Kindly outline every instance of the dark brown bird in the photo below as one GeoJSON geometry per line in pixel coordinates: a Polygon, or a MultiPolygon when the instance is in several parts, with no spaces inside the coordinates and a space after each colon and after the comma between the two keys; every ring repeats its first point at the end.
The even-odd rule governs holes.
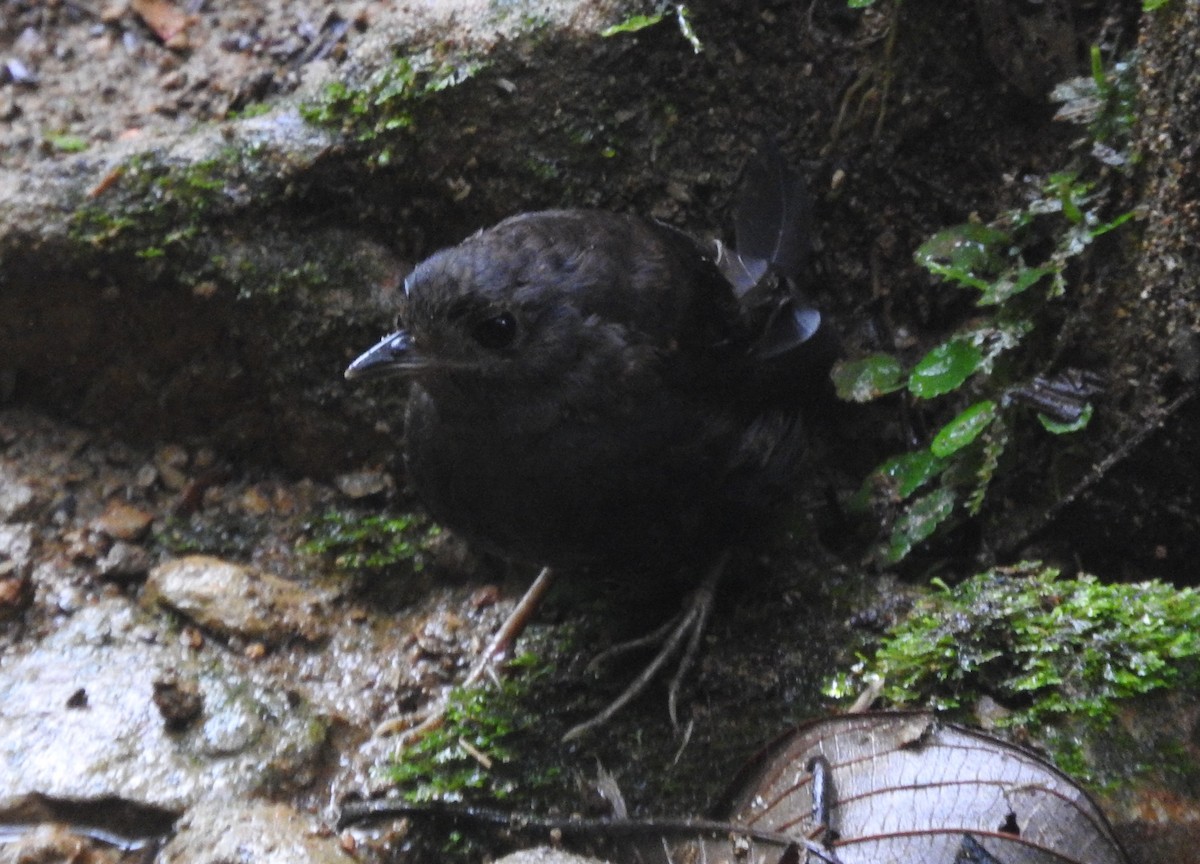
{"type": "Polygon", "coordinates": [[[518,214],[426,259],[407,277],[398,330],[352,362],[347,379],[401,375],[410,387],[405,429],[407,475],[432,516],[467,539],[504,557],[571,571],[601,568],[649,580],[708,569],[731,545],[754,542],[796,488],[804,439],[799,416],[824,351],[811,349],[820,317],[802,303],[796,282],[807,257],[802,184],[772,150],[749,167],[736,218],[737,249],[700,242],[662,223],[602,211],[566,210],[518,214]]]}

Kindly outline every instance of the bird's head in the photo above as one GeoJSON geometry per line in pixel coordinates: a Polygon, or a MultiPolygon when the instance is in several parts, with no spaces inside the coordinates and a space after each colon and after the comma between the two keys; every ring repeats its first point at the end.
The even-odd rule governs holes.
{"type": "Polygon", "coordinates": [[[574,230],[574,222],[561,214],[530,214],[505,221],[425,260],[407,277],[396,331],[354,360],[344,373],[349,380],[399,375],[415,380],[431,391],[447,388],[537,387],[553,380],[582,379],[606,366],[620,365],[628,350],[629,322],[616,320],[610,310],[598,310],[608,289],[620,280],[612,272],[615,266],[588,236],[574,230]]]}

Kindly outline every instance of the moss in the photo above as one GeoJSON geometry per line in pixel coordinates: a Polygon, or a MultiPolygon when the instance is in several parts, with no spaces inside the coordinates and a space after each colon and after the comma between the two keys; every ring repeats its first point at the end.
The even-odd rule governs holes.
{"type": "Polygon", "coordinates": [[[415,742],[385,768],[385,772],[408,802],[470,802],[491,801],[528,802],[549,790],[560,788],[565,768],[548,755],[558,748],[545,747],[539,707],[544,701],[538,695],[547,688],[552,667],[528,652],[509,662],[507,674],[499,684],[490,688],[456,689],[449,694],[444,724],[415,742]]]}
{"type": "Polygon", "coordinates": [[[1108,586],[1087,575],[1062,580],[1057,570],[1031,562],[978,574],[952,589],[944,585],[920,602],[851,673],[828,687],[831,695],[846,695],[870,681],[882,682],[881,698],[893,706],[927,706],[968,717],[986,696],[1002,708],[991,716],[1000,727],[1020,729],[1048,742],[1062,765],[1085,777],[1082,730],[1112,732],[1118,717],[1134,700],[1200,684],[1200,593],[1155,581],[1108,586]]]}
{"type": "Polygon", "coordinates": [[[330,556],[338,569],[353,574],[371,574],[399,567],[411,574],[424,569],[429,544],[439,535],[440,529],[425,517],[412,513],[395,516],[364,515],[340,511],[330,511],[305,528],[309,538],[301,543],[301,551],[310,554],[330,556]]]}
{"type": "Polygon", "coordinates": [[[454,56],[438,56],[444,52],[428,51],[413,55],[397,57],[390,63],[375,70],[360,84],[335,81],[326,86],[320,97],[301,106],[301,116],[311,124],[333,129],[357,141],[371,145],[371,161],[378,166],[388,165],[396,159],[401,134],[415,125],[417,108],[429,96],[460,84],[476,75],[485,66],[482,61],[454,56]]]}
{"type": "Polygon", "coordinates": [[[250,152],[227,146],[212,158],[181,165],[174,165],[151,154],[138,154],[112,171],[108,180],[93,193],[93,198],[74,212],[70,231],[72,238],[105,251],[130,251],[144,259],[164,257],[178,251],[210,227],[213,217],[229,210],[242,179],[257,168],[257,160],[250,152]]]}
{"type": "Polygon", "coordinates": [[[87,149],[89,145],[87,140],[79,136],[66,134],[54,134],[46,136],[45,140],[50,147],[56,151],[62,153],[77,153],[82,152],[87,149]]]}
{"type": "Polygon", "coordinates": [[[1154,581],[1130,585],[1106,585],[1087,575],[1064,581],[1056,569],[1028,563],[981,573],[953,588],[944,587],[920,602],[890,633],[857,674],[858,678],[879,677],[885,682],[882,696],[894,704],[923,703],[942,710],[968,707],[985,694],[1014,709],[1005,721],[1007,725],[1037,725],[1059,715],[1085,715],[1107,723],[1122,699],[1179,684],[1182,676],[1197,677],[1191,662],[1200,654],[1200,594],[1154,581]]]}

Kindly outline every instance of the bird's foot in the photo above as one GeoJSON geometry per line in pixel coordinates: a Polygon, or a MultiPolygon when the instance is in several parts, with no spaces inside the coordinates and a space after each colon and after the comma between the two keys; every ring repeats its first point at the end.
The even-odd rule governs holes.
{"type": "Polygon", "coordinates": [[[713,605],[716,589],[728,560],[728,553],[723,553],[708,571],[703,581],[692,594],[681,612],[662,626],[645,636],[610,647],[595,657],[589,665],[590,669],[623,654],[652,645],[660,645],[659,649],[650,662],[619,696],[594,717],[570,729],[563,737],[564,742],[581,738],[607,723],[614,715],[645,690],[664,665],[677,653],[682,651],[678,665],[668,687],[668,709],[672,724],[677,727],[677,705],[679,689],[695,662],[713,605]]]}
{"type": "MultiPolygon", "coordinates": [[[[495,634],[485,649],[476,660],[459,686],[465,690],[476,686],[485,675],[495,676],[495,663],[508,654],[516,640],[524,630],[553,583],[554,574],[550,567],[544,567],[495,634]]],[[[444,724],[447,707],[447,697],[443,697],[416,725],[409,725],[411,717],[389,718],[374,729],[375,738],[398,734],[402,735],[399,742],[403,748],[444,724]]]]}

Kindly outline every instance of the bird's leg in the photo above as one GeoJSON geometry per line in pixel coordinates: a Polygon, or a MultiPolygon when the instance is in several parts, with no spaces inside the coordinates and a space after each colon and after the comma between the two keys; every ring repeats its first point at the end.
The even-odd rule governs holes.
{"type": "Polygon", "coordinates": [[[554,571],[549,567],[543,567],[538,575],[493,637],[491,641],[464,678],[461,687],[472,687],[484,674],[492,669],[495,661],[507,655],[517,639],[524,630],[541,604],[545,595],[553,585],[554,571]]]}
{"type": "MultiPolygon", "coordinates": [[[[554,581],[554,573],[550,567],[544,567],[478,657],[459,686],[463,688],[473,687],[488,673],[493,671],[495,662],[507,654],[538,608],[554,581]]],[[[421,722],[405,731],[400,743],[403,747],[439,727],[444,723],[448,696],[444,696],[421,722]]],[[[377,726],[374,733],[377,738],[400,732],[402,721],[398,718],[393,718],[377,726]]]]}
{"type": "Polygon", "coordinates": [[[661,643],[660,649],[651,661],[620,695],[593,718],[570,729],[563,737],[564,742],[580,738],[608,722],[616,713],[645,690],[662,667],[679,649],[685,638],[689,637],[675,674],[669,685],[668,706],[672,724],[677,726],[676,715],[677,694],[684,678],[694,664],[702,637],[713,605],[716,589],[729,558],[729,551],[721,554],[707,572],[702,582],[691,595],[683,611],[657,630],[647,636],[606,649],[597,659],[612,657],[649,644],[661,643]]]}

